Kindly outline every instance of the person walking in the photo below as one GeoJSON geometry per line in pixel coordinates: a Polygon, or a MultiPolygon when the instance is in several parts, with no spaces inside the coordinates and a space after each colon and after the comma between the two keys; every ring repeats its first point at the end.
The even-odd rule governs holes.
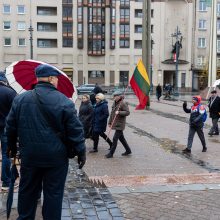
{"type": "Polygon", "coordinates": [[[90,100],[90,96],[86,94],[85,94],[83,95],[82,96],[82,101],[79,110],[79,118],[80,120],[83,125],[84,131],[84,137],[86,138],[90,138],[92,134],[92,126],[93,114],[94,112],[93,107],[90,100]]]}
{"type": "Polygon", "coordinates": [[[183,153],[191,153],[191,151],[193,140],[195,133],[197,133],[199,137],[203,147],[202,152],[206,152],[207,150],[206,143],[203,131],[203,127],[204,123],[203,120],[203,116],[205,113],[205,108],[202,104],[201,106],[201,97],[199,96],[194,96],[192,99],[193,106],[189,109],[187,107],[187,103],[185,100],[183,104],[183,109],[186,113],[190,113],[189,126],[188,141],[187,146],[188,147],[183,150],[183,153]]]}
{"type": "Polygon", "coordinates": [[[91,93],[90,96],[90,100],[92,104],[93,108],[96,104],[96,98],[95,98],[98,93],[103,93],[103,92],[100,86],[96,83],[95,87],[91,93]]]}
{"type": "Polygon", "coordinates": [[[162,88],[159,83],[156,88],[156,96],[158,101],[160,101],[160,98],[162,94],[162,88]]]}
{"type": "Polygon", "coordinates": [[[218,121],[220,117],[220,98],[217,94],[216,90],[215,90],[211,92],[211,98],[210,96],[208,104],[210,115],[211,120],[212,118],[212,126],[208,134],[211,136],[214,135],[219,135],[218,121]]]}
{"type": "Polygon", "coordinates": [[[55,128],[61,133],[65,134],[65,140],[75,148],[78,159],[79,166],[82,168],[86,161],[85,146],[85,142],[83,128],[76,114],[74,103],[57,90],[59,72],[51,66],[44,64],[40,64],[35,70],[35,72],[38,82],[34,90],[27,91],[14,98],[12,106],[7,118],[6,125],[6,133],[8,140],[8,153],[10,157],[14,157],[16,153],[16,142],[19,137],[19,143],[21,159],[20,180],[18,195],[18,212],[19,216],[17,220],[35,219],[35,215],[37,206],[37,201],[42,187],[43,190],[43,202],[42,213],[43,219],[54,220],[61,220],[62,203],[65,183],[68,169],[68,161],[67,148],[59,136],[55,132],[55,128]],[[48,121],[43,113],[47,114],[48,121]]]}
{"type": "Polygon", "coordinates": [[[1,189],[3,190],[7,190],[9,189],[10,179],[10,169],[11,163],[9,158],[8,158],[6,153],[7,149],[7,138],[5,132],[5,128],[6,118],[10,110],[12,103],[13,100],[16,95],[16,92],[11,88],[7,86],[7,80],[4,73],[0,71],[0,132],[1,150],[2,158],[1,177],[2,185],[1,189]]]}
{"type": "Polygon", "coordinates": [[[99,136],[101,136],[109,145],[111,149],[112,143],[112,142],[107,136],[104,132],[106,131],[107,124],[107,120],[109,116],[108,103],[105,99],[105,97],[102,93],[98,93],[95,98],[96,98],[96,104],[94,108],[93,125],[93,139],[94,143],[93,150],[89,151],[90,153],[94,153],[98,152],[98,150],[99,136]]]}
{"type": "Polygon", "coordinates": [[[113,104],[111,113],[108,124],[111,129],[115,130],[115,132],[113,138],[113,143],[109,153],[104,156],[107,158],[112,158],[117,146],[118,140],[120,140],[126,151],[123,154],[122,152],[122,156],[126,156],[131,154],[132,153],[130,148],[124,136],[123,131],[125,128],[126,118],[130,113],[128,106],[123,100],[124,98],[122,93],[120,92],[122,91],[115,91],[113,94],[114,98],[114,102],[113,104]]]}

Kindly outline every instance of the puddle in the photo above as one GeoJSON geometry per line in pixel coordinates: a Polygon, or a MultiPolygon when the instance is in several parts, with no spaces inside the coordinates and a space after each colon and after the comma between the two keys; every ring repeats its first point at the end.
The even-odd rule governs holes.
{"type": "MultiPolygon", "coordinates": [[[[199,159],[194,155],[190,154],[186,154],[182,153],[182,148],[183,150],[185,145],[182,145],[177,142],[177,141],[166,138],[158,138],[152,134],[145,131],[141,129],[136,127],[129,123],[127,123],[127,126],[135,131],[132,132],[141,136],[144,136],[149,138],[160,145],[160,147],[164,149],[165,151],[170,152],[174,154],[178,154],[180,156],[189,160],[193,163],[209,171],[210,173],[215,172],[220,172],[220,169],[218,168],[213,167],[212,165],[207,162],[203,161],[199,159]]],[[[213,142],[216,141],[215,143],[219,143],[219,141],[215,139],[213,139],[213,142]]]]}

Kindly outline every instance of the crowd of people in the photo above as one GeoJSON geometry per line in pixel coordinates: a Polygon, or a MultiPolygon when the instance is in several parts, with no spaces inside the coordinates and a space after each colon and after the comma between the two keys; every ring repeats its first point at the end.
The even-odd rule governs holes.
{"type": "MultiPolygon", "coordinates": [[[[0,132],[2,156],[2,167],[1,172],[2,190],[8,190],[10,182],[10,172],[11,162],[10,158],[17,158],[18,144],[21,162],[20,167],[20,179],[18,197],[18,220],[29,219],[34,219],[38,200],[42,191],[44,196],[42,211],[43,219],[61,220],[62,203],[69,159],[68,149],[73,147],[75,155],[78,157],[79,168],[82,168],[86,162],[86,150],[85,139],[91,139],[93,143],[93,148],[88,153],[98,153],[99,137],[103,138],[109,146],[108,153],[104,156],[108,159],[113,157],[117,147],[118,141],[120,141],[126,151],[121,156],[129,156],[132,152],[125,138],[124,133],[126,122],[126,118],[130,113],[128,105],[124,100],[124,96],[122,92],[118,90],[113,93],[113,103],[110,113],[108,103],[101,89],[97,84],[91,94],[82,94],[82,100],[80,105],[78,115],[73,102],[57,90],[59,77],[60,72],[48,65],[42,64],[37,67],[35,71],[36,77],[38,82],[34,89],[23,93],[19,95],[7,84],[7,80],[4,73],[0,73],[0,132]],[[110,130],[115,130],[112,141],[106,131],[108,126],[110,130]]],[[[197,133],[202,143],[202,152],[206,152],[207,148],[203,129],[207,114],[204,105],[201,105],[201,96],[194,96],[192,99],[192,105],[189,109],[186,102],[183,103],[183,109],[186,113],[190,113],[188,139],[187,146],[182,153],[191,153],[194,135],[197,133]]],[[[209,136],[219,135],[218,121],[220,117],[220,98],[214,89],[211,94],[208,104],[212,126],[209,132],[209,136]]],[[[159,83],[156,89],[156,95],[159,102],[162,95],[162,88],[159,83]]],[[[166,90],[169,96],[172,88],[167,86],[166,90]]]]}

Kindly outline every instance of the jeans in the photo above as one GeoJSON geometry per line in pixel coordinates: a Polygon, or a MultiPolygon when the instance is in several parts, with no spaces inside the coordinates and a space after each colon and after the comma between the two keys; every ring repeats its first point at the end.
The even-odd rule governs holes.
{"type": "Polygon", "coordinates": [[[113,143],[111,148],[110,153],[111,154],[113,155],[115,151],[117,146],[118,140],[120,140],[120,141],[124,147],[127,153],[131,153],[131,150],[125,138],[122,130],[116,130],[114,135],[113,138],[113,143]]]}
{"type": "Polygon", "coordinates": [[[190,126],[188,137],[188,139],[187,148],[190,149],[192,148],[192,145],[195,133],[197,132],[197,133],[202,144],[203,148],[206,148],[206,144],[204,135],[203,130],[203,128],[190,126]]]}
{"type": "Polygon", "coordinates": [[[8,158],[6,154],[7,150],[7,138],[4,130],[3,130],[1,131],[0,132],[1,148],[2,158],[2,162],[1,177],[1,181],[4,183],[1,185],[7,186],[5,187],[9,186],[10,182],[10,170],[11,162],[9,158],[8,158]]]}

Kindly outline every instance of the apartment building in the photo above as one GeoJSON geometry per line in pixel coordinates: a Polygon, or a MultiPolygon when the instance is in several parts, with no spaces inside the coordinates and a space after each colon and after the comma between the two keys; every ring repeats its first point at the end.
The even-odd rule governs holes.
{"type": "MultiPolygon", "coordinates": [[[[134,70],[136,64],[142,56],[142,6],[143,0],[62,0],[58,1],[50,0],[39,0],[35,1],[27,0],[2,0],[0,4],[1,11],[0,16],[0,36],[2,40],[2,47],[0,53],[0,67],[1,71],[14,61],[31,58],[31,53],[30,34],[33,34],[33,59],[43,61],[56,66],[68,74],[72,78],[74,85],[79,85],[83,83],[98,83],[107,86],[126,86],[134,70]]],[[[164,86],[166,83],[175,84],[176,70],[176,63],[172,52],[177,38],[172,37],[178,27],[181,33],[181,46],[178,62],[178,87],[182,90],[188,90],[192,89],[192,60],[194,8],[192,0],[153,0],[151,13],[152,23],[151,27],[152,37],[152,73],[151,71],[153,85],[155,86],[159,83],[164,86]]]]}

